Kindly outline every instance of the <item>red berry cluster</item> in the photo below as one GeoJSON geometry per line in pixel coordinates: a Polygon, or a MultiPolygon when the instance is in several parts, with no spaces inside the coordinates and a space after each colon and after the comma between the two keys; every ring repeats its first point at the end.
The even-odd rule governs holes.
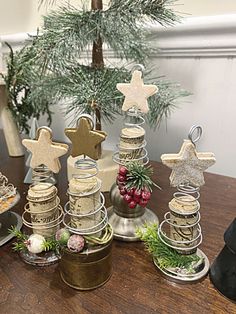
{"type": "Polygon", "coordinates": [[[126,187],[128,170],[125,166],[121,166],[117,177],[117,182],[120,193],[123,197],[124,201],[128,203],[129,208],[133,209],[134,208],[138,205],[145,207],[150,199],[151,195],[150,191],[146,188],[142,189],[136,189],[135,187],[128,189],[126,187]]]}

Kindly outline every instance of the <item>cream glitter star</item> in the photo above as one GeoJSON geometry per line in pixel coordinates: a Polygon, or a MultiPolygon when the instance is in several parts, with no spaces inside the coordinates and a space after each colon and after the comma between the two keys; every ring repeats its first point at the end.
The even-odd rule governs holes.
{"type": "Polygon", "coordinates": [[[117,89],[126,96],[122,107],[123,112],[124,111],[128,111],[127,110],[133,107],[135,107],[144,113],[147,113],[149,110],[147,99],[149,97],[155,94],[158,90],[157,86],[155,85],[144,85],[143,82],[142,76],[142,72],[137,70],[133,72],[131,82],[129,83],[121,83],[117,84],[117,89]]]}
{"type": "Polygon", "coordinates": [[[177,154],[163,154],[161,157],[162,163],[168,167],[172,170],[170,177],[170,184],[175,187],[181,184],[190,184],[197,187],[201,186],[205,183],[203,173],[204,171],[215,163],[215,157],[213,153],[197,153],[194,144],[189,140],[184,140],[184,142],[179,153],[177,154]]]}
{"type": "Polygon", "coordinates": [[[68,145],[66,144],[52,142],[51,134],[52,134],[50,129],[45,127],[46,128],[40,128],[39,132],[39,136],[37,140],[25,139],[22,142],[25,147],[32,153],[32,158],[30,164],[31,168],[35,168],[43,164],[49,168],[53,173],[58,173],[61,167],[60,163],[58,158],[67,153],[68,149],[68,145]]]}

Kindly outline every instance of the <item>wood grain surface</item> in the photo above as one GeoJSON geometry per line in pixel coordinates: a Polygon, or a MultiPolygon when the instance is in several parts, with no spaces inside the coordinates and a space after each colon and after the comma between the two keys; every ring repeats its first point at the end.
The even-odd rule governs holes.
{"type": "MultiPolygon", "coordinates": [[[[90,313],[94,314],[107,313],[111,314],[126,313],[130,314],[173,313],[199,313],[203,314],[218,313],[236,313],[236,304],[228,300],[217,292],[210,282],[208,276],[200,282],[192,284],[176,284],[164,278],[154,265],[150,256],[144,251],[142,243],[128,243],[113,241],[113,274],[109,282],[97,290],[86,292],[79,292],[66,286],[60,278],[57,265],[39,268],[24,264],[18,255],[11,250],[11,243],[0,247],[0,314],[26,314],[48,314],[52,313],[59,314],[85,314],[90,313]]],[[[201,248],[212,262],[224,245],[223,234],[226,228],[236,216],[236,202],[235,198],[236,186],[236,179],[212,174],[205,174],[206,185],[201,188],[201,204],[202,226],[204,239],[201,248]]],[[[8,158],[5,142],[1,133],[0,135],[0,169],[18,189],[22,197],[20,203],[13,209],[21,214],[25,203],[25,197],[28,186],[22,183],[26,172],[24,158],[8,158]]],[[[168,209],[167,205],[172,196],[173,191],[169,186],[169,178],[170,171],[159,163],[154,162],[155,174],[155,180],[162,187],[163,191],[155,190],[150,203],[149,207],[158,214],[161,221],[164,213],[168,209]]],[[[63,158],[62,169],[58,176],[58,183],[59,195],[63,205],[67,200],[66,192],[67,188],[66,165],[66,158],[63,158]]]]}

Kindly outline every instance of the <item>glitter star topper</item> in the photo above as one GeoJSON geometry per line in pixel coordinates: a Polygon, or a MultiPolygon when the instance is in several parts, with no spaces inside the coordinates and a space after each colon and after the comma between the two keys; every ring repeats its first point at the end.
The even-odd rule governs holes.
{"type": "Polygon", "coordinates": [[[132,78],[130,83],[121,83],[117,84],[117,88],[125,97],[125,99],[122,108],[123,111],[127,111],[129,109],[134,107],[140,110],[141,112],[146,113],[149,111],[149,108],[147,100],[150,96],[154,95],[158,90],[157,86],[155,85],[145,85],[143,82],[142,76],[142,72],[137,70],[135,70],[132,75],[132,78]]]}
{"type": "MultiPolygon", "coordinates": [[[[184,140],[184,141],[179,153],[175,154],[163,154],[161,157],[162,163],[168,167],[172,170],[170,177],[170,182],[171,186],[176,187],[182,184],[190,184],[197,187],[204,185],[204,179],[203,172],[215,163],[215,157],[213,153],[209,152],[199,153],[197,152],[194,144],[200,137],[200,135],[196,141],[191,140],[191,136],[189,136],[190,140],[184,140]]],[[[198,125],[195,129],[200,127],[198,125]]]]}
{"type": "Polygon", "coordinates": [[[59,160],[59,156],[60,157],[67,153],[68,149],[68,145],[67,144],[52,142],[52,132],[50,128],[46,127],[42,127],[37,130],[38,137],[36,140],[28,139],[24,139],[22,142],[25,147],[32,153],[32,157],[30,163],[31,168],[36,168],[37,166],[44,165],[48,167],[53,173],[58,173],[61,167],[59,160]]]}

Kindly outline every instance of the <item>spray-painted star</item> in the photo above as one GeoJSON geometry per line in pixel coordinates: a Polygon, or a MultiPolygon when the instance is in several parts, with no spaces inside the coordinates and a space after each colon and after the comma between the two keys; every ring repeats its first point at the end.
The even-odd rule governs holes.
{"type": "Polygon", "coordinates": [[[79,125],[75,128],[66,128],[65,131],[66,136],[71,140],[72,144],[71,156],[74,157],[84,154],[93,159],[96,160],[99,158],[99,154],[98,145],[99,144],[106,139],[107,134],[105,132],[96,130],[92,130],[92,127],[90,121],[86,118],[82,117],[79,121],[79,125]]]}

